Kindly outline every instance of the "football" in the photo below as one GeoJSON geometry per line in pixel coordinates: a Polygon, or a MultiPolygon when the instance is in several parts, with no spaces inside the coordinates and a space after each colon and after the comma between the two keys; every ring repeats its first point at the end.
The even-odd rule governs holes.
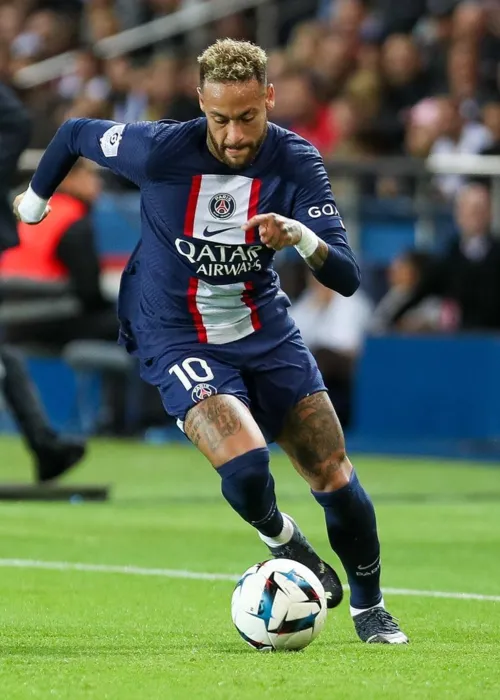
{"type": "Polygon", "coordinates": [[[299,650],[304,648],[318,636],[326,621],[327,607],[324,589],[320,581],[312,571],[298,562],[286,559],[273,559],[250,567],[239,580],[233,593],[231,606],[232,620],[241,637],[253,648],[260,651],[287,650],[299,650]]]}

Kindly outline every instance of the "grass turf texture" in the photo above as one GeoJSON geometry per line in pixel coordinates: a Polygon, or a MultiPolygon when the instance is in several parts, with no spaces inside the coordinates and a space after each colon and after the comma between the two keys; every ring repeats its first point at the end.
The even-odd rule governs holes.
{"type": "MultiPolygon", "coordinates": [[[[0,568],[0,697],[9,700],[36,698],[147,700],[178,698],[230,700],[306,696],[314,700],[364,698],[498,698],[500,694],[500,603],[386,595],[386,602],[412,640],[410,647],[367,646],[356,640],[346,603],[329,614],[327,626],[318,639],[302,653],[262,655],[245,646],[232,626],[229,610],[232,583],[91,572],[0,568]]],[[[114,483],[110,504],[0,504],[0,558],[77,562],[239,574],[266,554],[254,533],[221,500],[218,480],[204,460],[189,448],[144,446],[132,443],[94,442],[87,462],[66,481],[114,483]]],[[[383,583],[388,587],[500,594],[500,471],[479,466],[411,460],[359,458],[355,460],[360,476],[376,502],[383,549],[383,583]]],[[[271,457],[282,508],[294,515],[320,553],[331,560],[320,509],[309,496],[306,486],[278,452],[271,457]]],[[[0,480],[30,480],[28,458],[16,439],[0,440],[0,480]]]]}

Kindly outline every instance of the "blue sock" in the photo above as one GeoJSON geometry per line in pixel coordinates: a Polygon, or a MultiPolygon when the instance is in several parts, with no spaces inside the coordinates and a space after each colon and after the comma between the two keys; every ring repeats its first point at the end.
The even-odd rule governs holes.
{"type": "Polygon", "coordinates": [[[333,492],[312,492],[313,496],[324,509],[328,535],[331,546],[343,564],[347,575],[350,588],[350,605],[356,608],[369,608],[380,602],[382,598],[380,587],[380,551],[374,507],[368,495],[361,485],[353,469],[349,483],[343,487],[333,492]]]}
{"type": "Polygon", "coordinates": [[[269,452],[267,448],[257,448],[231,460],[217,469],[222,480],[221,489],[225,498],[232,507],[243,519],[254,527],[262,534],[269,537],[275,537],[280,534],[283,528],[283,518],[277,506],[274,485],[274,480],[269,469],[269,452]]]}

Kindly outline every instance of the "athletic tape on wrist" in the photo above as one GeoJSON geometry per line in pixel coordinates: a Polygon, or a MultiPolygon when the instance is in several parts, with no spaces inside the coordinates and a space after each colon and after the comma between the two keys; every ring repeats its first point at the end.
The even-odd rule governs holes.
{"type": "Polygon", "coordinates": [[[300,255],[305,259],[309,258],[316,250],[318,246],[319,242],[318,236],[304,225],[300,223],[302,234],[301,240],[294,246],[300,255]]]}
{"type": "Polygon", "coordinates": [[[48,200],[43,199],[36,194],[32,189],[30,184],[18,207],[19,216],[23,222],[30,223],[35,223],[40,221],[46,209],[48,200]]]}

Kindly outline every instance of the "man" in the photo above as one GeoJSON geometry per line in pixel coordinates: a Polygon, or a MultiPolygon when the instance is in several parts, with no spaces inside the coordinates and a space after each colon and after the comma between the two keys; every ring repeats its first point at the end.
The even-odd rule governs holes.
{"type": "Polygon", "coordinates": [[[15,199],[14,208],[21,220],[35,224],[49,213],[48,199],[79,156],[87,157],[134,181],[141,188],[142,238],[123,275],[120,296],[121,342],[140,359],[142,378],[158,387],[166,409],[220,474],[223,496],[243,519],[256,528],[273,556],[292,558],[308,566],[321,578],[331,608],[342,600],[342,589],[336,572],[319,558],[292,519],[278,510],[266,441],[278,441],[312,489],[313,495],[324,508],[330,542],[346,569],[351,591],[351,609],[357,634],[365,642],[404,643],[408,640],[384,606],[380,585],[379,545],[374,510],[347,457],[341,428],[316,365],[288,312],[289,300],[282,294],[271,264],[276,250],[294,245],[320,282],[349,297],[359,286],[359,270],[352,254],[319,153],[301,138],[268,122],[267,116],[274,104],[274,88],[267,83],[265,51],[247,42],[223,40],[209,47],[200,58],[200,107],[206,116],[186,123],[165,122],[125,124],[83,119],[65,122],[49,146],[27,192],[15,199]]]}
{"type": "Polygon", "coordinates": [[[20,244],[5,253],[0,259],[0,278],[7,280],[28,280],[38,283],[36,293],[39,297],[45,284],[50,288],[55,282],[62,285],[61,297],[71,293],[71,298],[78,301],[79,307],[72,316],[64,320],[53,318],[36,320],[28,324],[9,323],[6,329],[6,338],[11,344],[26,343],[40,343],[58,352],[73,339],[92,338],[116,340],[118,326],[115,305],[103,297],[100,285],[100,268],[91,216],[91,205],[101,192],[101,180],[93,165],[82,159],[75,165],[51,200],[51,217],[35,228],[20,222],[18,229],[20,244]]]}
{"type": "Polygon", "coordinates": [[[441,314],[442,320],[449,317],[445,325],[451,329],[455,327],[465,331],[485,330],[496,331],[500,329],[500,243],[491,234],[491,204],[489,192],[485,186],[476,183],[464,186],[458,194],[455,206],[455,218],[459,233],[458,238],[453,240],[443,255],[434,260],[411,295],[394,312],[392,318],[393,323],[402,318],[408,311],[416,308],[423,300],[438,297],[445,301],[441,314]]]}
{"type": "Polygon", "coordinates": [[[407,300],[411,298],[423,279],[432,263],[432,258],[428,253],[416,250],[407,250],[392,260],[387,271],[388,290],[379,302],[372,314],[369,329],[370,333],[377,335],[397,330],[407,333],[419,333],[438,332],[446,329],[446,306],[439,298],[430,296],[412,309],[400,319],[395,328],[392,323],[392,319],[395,313],[407,300]]]}
{"type": "MultiPolygon", "coordinates": [[[[81,460],[85,450],[84,445],[79,442],[60,438],[50,427],[41,404],[20,356],[13,349],[0,345],[0,389],[34,457],[34,462],[37,479],[42,482],[52,480],[66,471],[81,460]]],[[[30,133],[30,122],[27,112],[14,94],[7,86],[0,82],[0,253],[19,244],[16,224],[9,202],[9,194],[19,157],[27,145],[30,133]]]]}

